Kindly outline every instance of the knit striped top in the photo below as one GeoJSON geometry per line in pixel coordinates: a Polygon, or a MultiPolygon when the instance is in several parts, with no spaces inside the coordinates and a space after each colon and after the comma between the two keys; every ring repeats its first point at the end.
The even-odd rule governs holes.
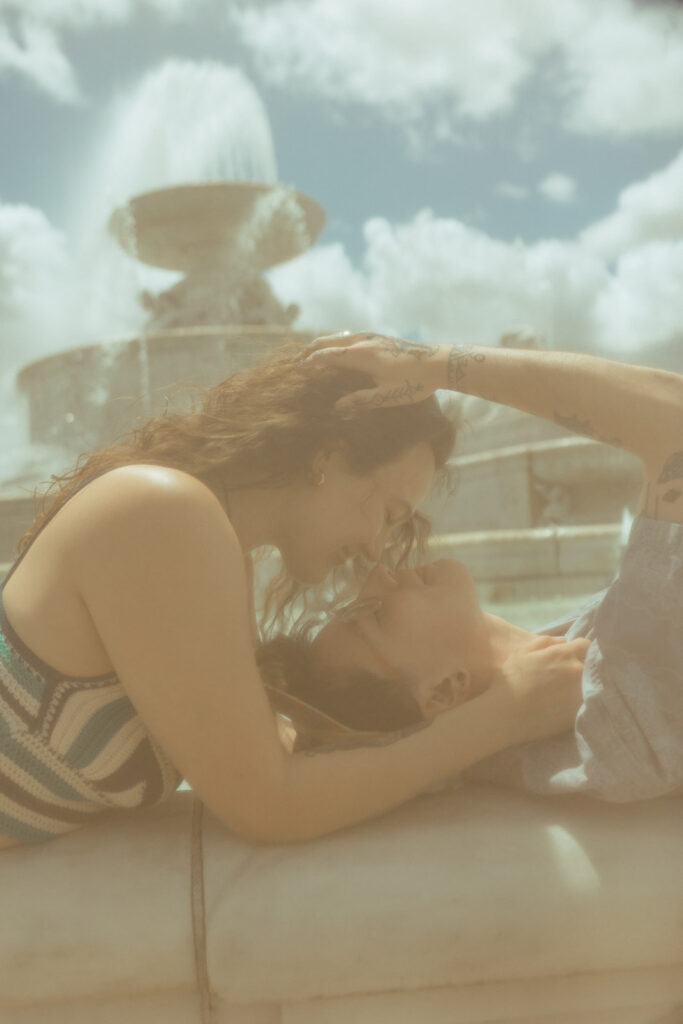
{"type": "Polygon", "coordinates": [[[59,672],[33,653],[15,632],[7,618],[1,597],[6,583],[26,553],[26,547],[0,584],[0,833],[24,843],[43,841],[92,821],[103,809],[130,808],[156,803],[172,795],[182,778],[143,723],[114,672],[94,677],[67,676],[59,672]]]}

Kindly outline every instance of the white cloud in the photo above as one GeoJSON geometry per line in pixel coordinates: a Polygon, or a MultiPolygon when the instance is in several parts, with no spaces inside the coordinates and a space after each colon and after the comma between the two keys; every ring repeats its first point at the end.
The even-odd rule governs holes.
{"type": "Polygon", "coordinates": [[[381,311],[375,302],[364,274],[353,267],[342,245],[333,244],[319,246],[290,261],[271,270],[267,276],[278,295],[287,295],[287,302],[296,302],[302,310],[297,323],[299,328],[332,333],[339,330],[362,330],[369,324],[382,324],[382,330],[390,330],[384,324],[381,311]]]}
{"type": "Polygon", "coordinates": [[[576,197],[576,180],[567,175],[559,173],[554,173],[549,175],[539,182],[538,187],[539,192],[547,199],[552,202],[559,203],[568,203],[573,201],[576,197]]]}
{"type": "MultiPolygon", "coordinates": [[[[396,118],[419,118],[432,103],[439,107],[437,118],[442,133],[444,129],[444,105],[461,117],[481,120],[509,108],[520,85],[532,71],[531,55],[538,45],[536,33],[530,32],[523,45],[509,39],[512,26],[503,0],[487,0],[466,8],[446,0],[405,0],[400,4],[389,4],[381,0],[285,0],[274,5],[237,7],[232,16],[244,42],[251,48],[263,74],[277,83],[299,86],[343,101],[354,101],[377,107],[396,118]],[[490,31],[491,19],[498,17],[501,31],[495,34],[490,31]]],[[[525,19],[531,29],[533,18],[525,19]]],[[[538,7],[536,0],[528,6],[538,7]]]]}
{"type": "Polygon", "coordinates": [[[100,26],[126,23],[141,11],[147,9],[168,20],[172,20],[199,13],[207,0],[0,0],[0,71],[19,73],[56,100],[65,103],[82,102],[83,96],[75,71],[63,50],[61,36],[64,31],[85,31],[100,26]]]}
{"type": "Polygon", "coordinates": [[[595,300],[610,279],[602,261],[574,244],[545,242],[526,247],[522,242],[505,243],[453,219],[436,218],[430,210],[424,210],[408,223],[396,225],[377,217],[365,224],[366,249],[360,270],[354,269],[340,246],[317,249],[272,273],[272,282],[282,300],[298,302],[302,309],[301,325],[315,330],[358,329],[368,328],[436,341],[464,340],[485,344],[494,342],[500,334],[520,324],[531,324],[547,335],[556,348],[576,348],[597,343],[592,315],[595,300]]]}
{"type": "Polygon", "coordinates": [[[502,181],[495,186],[495,193],[506,198],[514,200],[521,200],[527,198],[529,192],[528,188],[512,182],[502,181]]]}
{"type": "MultiPolygon", "coordinates": [[[[457,220],[437,217],[426,209],[405,224],[392,224],[380,217],[365,222],[365,252],[359,268],[354,268],[340,245],[316,250],[273,273],[273,283],[283,301],[297,301],[302,308],[301,325],[321,331],[368,328],[431,341],[465,341],[490,345],[504,332],[527,323],[546,335],[552,348],[601,351],[606,354],[642,351],[680,336],[683,319],[683,241],[679,237],[647,241],[644,225],[653,231],[652,211],[644,200],[638,206],[640,219],[629,236],[633,243],[624,250],[614,267],[598,246],[578,241],[503,242],[457,220]]],[[[655,197],[659,189],[651,181],[669,181],[670,167],[649,181],[633,186],[630,195],[655,197]]]]}
{"type": "Polygon", "coordinates": [[[607,287],[600,293],[595,310],[597,332],[607,345],[627,350],[637,350],[643,338],[652,341],[664,341],[683,333],[683,241],[650,243],[624,254],[619,260],[607,287]]]}
{"type": "Polygon", "coordinates": [[[521,87],[532,75],[542,59],[552,60],[554,92],[564,101],[566,127],[576,132],[621,136],[678,131],[683,125],[683,11],[664,3],[643,4],[628,0],[572,0],[563,0],[562,5],[535,0],[514,4],[501,0],[480,0],[474,5],[453,4],[451,0],[404,0],[396,5],[384,0],[284,0],[266,5],[241,5],[231,15],[244,43],[251,49],[262,75],[268,80],[340,101],[365,104],[408,126],[426,118],[442,136],[447,118],[455,127],[464,120],[482,121],[507,111],[518,101],[521,87]]]}
{"type": "Polygon", "coordinates": [[[619,196],[617,208],[615,212],[585,229],[581,235],[581,241],[584,246],[606,258],[611,258],[629,249],[650,241],[660,239],[680,239],[683,235],[683,149],[677,157],[664,169],[622,190],[619,196]]]}
{"type": "Polygon", "coordinates": [[[574,39],[569,39],[564,47],[567,91],[571,99],[567,117],[567,127],[583,134],[605,134],[616,137],[676,132],[683,126],[683,9],[677,4],[647,1],[635,4],[632,0],[601,0],[600,4],[587,0],[583,20],[574,39]]]}
{"type": "Polygon", "coordinates": [[[7,26],[0,23],[0,71],[14,71],[24,76],[41,89],[60,101],[67,103],[76,103],[82,98],[74,71],[60,48],[55,34],[46,24],[32,23],[25,19],[18,26],[16,36],[12,36],[7,26]]]}
{"type": "Polygon", "coordinates": [[[74,275],[63,235],[50,224],[40,210],[24,205],[0,204],[0,344],[5,364],[20,364],[41,354],[63,341],[64,327],[69,315],[74,275]]]}

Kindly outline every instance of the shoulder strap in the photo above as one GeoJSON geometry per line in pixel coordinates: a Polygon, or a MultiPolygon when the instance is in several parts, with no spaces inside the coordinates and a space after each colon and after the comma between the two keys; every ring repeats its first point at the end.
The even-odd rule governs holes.
{"type": "Polygon", "coordinates": [[[192,925],[195,959],[195,973],[200,1005],[200,1016],[201,1024],[213,1024],[213,1004],[208,971],[206,929],[202,820],[204,805],[195,794],[193,801],[191,831],[191,905],[192,925]]]}

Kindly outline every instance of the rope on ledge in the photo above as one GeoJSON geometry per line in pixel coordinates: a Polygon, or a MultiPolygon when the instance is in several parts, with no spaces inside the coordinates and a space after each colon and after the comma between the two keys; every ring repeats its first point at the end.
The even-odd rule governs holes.
{"type": "Polygon", "coordinates": [[[191,908],[196,982],[199,999],[201,1024],[212,1024],[214,1018],[212,996],[208,971],[207,954],[205,899],[202,822],[203,822],[203,803],[195,796],[193,801],[191,832],[191,908]]]}

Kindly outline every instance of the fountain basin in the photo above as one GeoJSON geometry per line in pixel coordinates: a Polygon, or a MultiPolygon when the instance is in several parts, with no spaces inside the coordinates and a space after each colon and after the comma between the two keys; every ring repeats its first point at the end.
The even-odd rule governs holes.
{"type": "Polygon", "coordinates": [[[301,254],[315,241],[325,222],[324,210],[317,201],[295,189],[282,185],[269,185],[240,181],[219,181],[162,188],[135,196],[125,206],[113,211],[108,228],[126,251],[137,259],[154,266],[189,273],[198,263],[211,266],[224,255],[247,254],[252,271],[260,271],[301,254]]]}
{"type": "Polygon", "coordinates": [[[59,446],[65,453],[65,466],[81,453],[109,443],[130,429],[135,421],[160,413],[169,398],[169,408],[179,412],[189,407],[184,385],[211,386],[238,370],[254,364],[273,350],[288,342],[303,346],[313,338],[311,333],[282,326],[244,325],[218,326],[186,327],[148,333],[141,337],[85,346],[48,356],[24,367],[18,376],[18,384],[28,401],[31,442],[59,446]]]}

